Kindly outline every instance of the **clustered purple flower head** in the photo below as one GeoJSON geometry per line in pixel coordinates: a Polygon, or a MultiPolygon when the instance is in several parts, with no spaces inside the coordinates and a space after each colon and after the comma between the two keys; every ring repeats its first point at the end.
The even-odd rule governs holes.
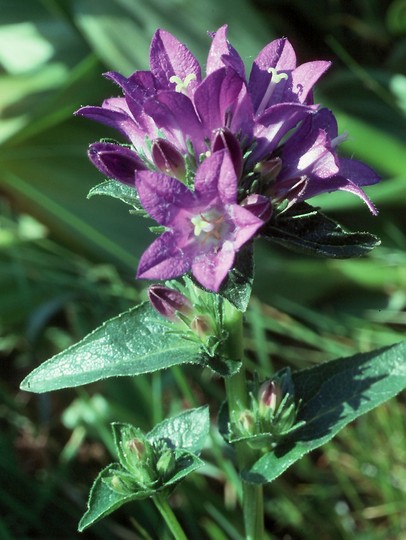
{"type": "Polygon", "coordinates": [[[375,215],[377,211],[361,187],[378,182],[378,176],[367,166],[355,160],[338,158],[337,147],[346,138],[338,135],[337,125],[332,112],[313,103],[313,86],[329,67],[330,62],[316,61],[298,65],[294,50],[286,38],[274,40],[262,49],[254,61],[248,78],[241,58],[227,40],[227,25],[213,33],[204,76],[197,60],[187,48],[168,32],[158,29],[150,44],[150,71],[137,71],[128,78],[113,71],[105,75],[120,86],[124,96],[106,99],[101,107],[91,106],[82,107],[76,113],[115,128],[125,137],[127,145],[103,142],[91,144],[88,157],[105,176],[136,187],[141,203],[148,214],[167,229],[142,256],[137,277],[152,279],[171,279],[191,270],[196,279],[210,290],[218,291],[234,262],[236,252],[256,234],[280,203],[292,205],[321,193],[342,190],[358,195],[375,215]]]}

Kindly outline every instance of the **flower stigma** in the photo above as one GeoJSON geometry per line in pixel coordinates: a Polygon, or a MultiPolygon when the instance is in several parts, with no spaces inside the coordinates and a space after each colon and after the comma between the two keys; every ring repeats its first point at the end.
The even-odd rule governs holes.
{"type": "Polygon", "coordinates": [[[191,222],[194,227],[194,235],[200,238],[202,245],[211,239],[216,243],[224,237],[226,225],[224,219],[224,215],[214,209],[203,213],[196,215],[191,218],[191,222]]]}
{"type": "Polygon", "coordinates": [[[288,80],[288,74],[284,72],[278,73],[278,69],[271,67],[266,70],[271,76],[267,89],[262,99],[257,111],[258,116],[262,114],[266,108],[273,93],[277,84],[283,80],[288,80]]]}
{"type": "Polygon", "coordinates": [[[176,84],[175,89],[175,91],[180,93],[187,94],[187,90],[188,86],[191,82],[197,78],[195,74],[193,73],[187,75],[183,81],[182,80],[179,76],[174,75],[170,77],[169,82],[174,83],[176,84]]]}

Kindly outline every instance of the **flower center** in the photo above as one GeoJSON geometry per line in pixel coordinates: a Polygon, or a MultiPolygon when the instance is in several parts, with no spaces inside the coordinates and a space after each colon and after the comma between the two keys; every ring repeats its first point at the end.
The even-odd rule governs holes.
{"type": "Polygon", "coordinates": [[[279,72],[274,68],[270,67],[267,71],[271,76],[268,86],[259,106],[257,112],[257,117],[263,113],[267,106],[275,89],[277,84],[283,80],[288,80],[288,74],[284,72],[279,72]]]}
{"type": "Polygon", "coordinates": [[[199,238],[200,242],[204,244],[207,242],[211,242],[216,244],[223,239],[228,228],[223,214],[222,214],[217,210],[213,209],[203,213],[196,215],[191,218],[191,222],[194,227],[194,235],[199,238]]]}
{"type": "Polygon", "coordinates": [[[179,77],[175,75],[171,76],[169,80],[170,83],[174,83],[176,84],[175,89],[175,91],[180,93],[187,94],[187,88],[191,81],[196,80],[196,74],[192,73],[186,76],[183,81],[180,77],[179,77]]]}

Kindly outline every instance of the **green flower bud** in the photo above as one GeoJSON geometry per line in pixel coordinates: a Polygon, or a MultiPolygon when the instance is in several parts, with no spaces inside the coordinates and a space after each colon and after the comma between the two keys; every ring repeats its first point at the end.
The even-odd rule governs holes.
{"type": "Polygon", "coordinates": [[[246,410],[241,411],[238,417],[238,430],[240,431],[240,435],[245,436],[254,434],[255,430],[255,419],[253,414],[250,410],[246,409],[246,410]]]}
{"type": "Polygon", "coordinates": [[[157,462],[156,467],[157,472],[159,476],[163,481],[169,478],[175,470],[176,462],[174,451],[170,449],[168,449],[160,456],[157,462]]]}

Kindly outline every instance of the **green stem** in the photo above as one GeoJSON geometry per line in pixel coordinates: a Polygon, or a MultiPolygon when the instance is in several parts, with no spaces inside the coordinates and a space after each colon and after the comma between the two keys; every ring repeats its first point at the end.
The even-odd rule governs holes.
{"type": "Polygon", "coordinates": [[[243,510],[246,535],[246,540],[262,540],[264,537],[264,514],[263,493],[263,489],[262,485],[249,484],[243,481],[243,510]]]}
{"type": "Polygon", "coordinates": [[[161,495],[157,495],[152,498],[157,508],[164,519],[168,527],[176,540],[187,540],[187,537],[184,532],[169,504],[166,497],[161,495]]]}
{"type": "MultiPolygon", "coordinates": [[[[264,536],[264,524],[263,491],[262,486],[250,484],[243,481],[243,512],[246,536],[246,540],[262,540],[264,536]]],[[[224,317],[223,324],[228,333],[228,337],[223,349],[224,353],[229,359],[242,360],[244,351],[243,342],[243,314],[228,303],[224,305],[224,317]]],[[[231,426],[235,425],[238,421],[238,416],[241,410],[248,407],[249,399],[246,381],[246,376],[244,364],[237,374],[225,379],[226,390],[231,426]]],[[[251,466],[256,459],[256,452],[245,442],[241,441],[235,444],[238,468],[241,471],[251,466]]]]}

